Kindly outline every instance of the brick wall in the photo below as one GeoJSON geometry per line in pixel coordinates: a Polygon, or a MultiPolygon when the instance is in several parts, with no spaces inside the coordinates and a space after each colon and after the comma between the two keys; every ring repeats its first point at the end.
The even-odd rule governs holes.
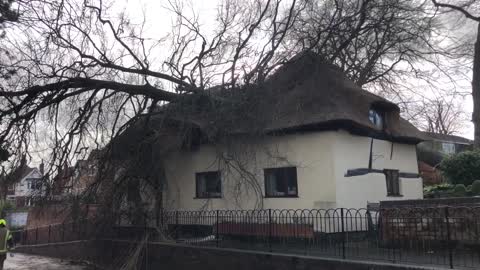
{"type": "Polygon", "coordinates": [[[382,209],[380,216],[380,229],[382,233],[382,239],[388,241],[400,241],[404,240],[421,241],[446,241],[448,240],[480,245],[480,207],[448,207],[448,210],[443,206],[438,208],[426,208],[382,209]]]}
{"type": "MultiPolygon", "coordinates": [[[[41,206],[32,208],[29,212],[27,223],[27,228],[33,228],[40,227],[72,221],[71,205],[48,205],[46,206],[41,206]]],[[[97,206],[95,205],[85,205],[79,208],[82,213],[79,215],[83,218],[87,217],[88,218],[92,217],[96,214],[97,206]]]]}

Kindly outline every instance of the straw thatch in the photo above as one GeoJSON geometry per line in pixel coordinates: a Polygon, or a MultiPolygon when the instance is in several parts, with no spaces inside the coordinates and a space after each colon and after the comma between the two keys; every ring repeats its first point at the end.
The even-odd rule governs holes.
{"type": "MultiPolygon", "coordinates": [[[[295,132],[305,132],[344,129],[354,134],[405,143],[417,143],[425,139],[424,134],[399,115],[399,107],[383,98],[362,89],[351,81],[336,67],[330,64],[325,64],[316,54],[306,53],[293,59],[278,70],[262,84],[244,86],[240,89],[224,89],[218,88],[207,90],[205,95],[190,95],[175,103],[160,107],[156,115],[149,118],[150,128],[166,142],[176,141],[173,145],[184,144],[174,138],[199,143],[213,142],[222,136],[229,136],[243,134],[267,134],[278,135],[295,132]],[[369,121],[369,112],[371,108],[384,113],[386,123],[384,129],[378,129],[369,121]]],[[[131,130],[136,130],[143,125],[143,120],[123,136],[123,143],[139,136],[131,130]]]]}

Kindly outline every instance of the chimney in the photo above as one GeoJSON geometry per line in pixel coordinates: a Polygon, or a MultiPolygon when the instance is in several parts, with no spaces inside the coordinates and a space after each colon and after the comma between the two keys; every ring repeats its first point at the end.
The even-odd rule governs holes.
{"type": "Polygon", "coordinates": [[[44,166],[43,159],[41,163],[39,166],[39,170],[42,176],[44,175],[44,166]]]}
{"type": "Polygon", "coordinates": [[[27,163],[26,156],[27,155],[23,154],[20,162],[20,167],[22,167],[26,165],[27,163]]]}

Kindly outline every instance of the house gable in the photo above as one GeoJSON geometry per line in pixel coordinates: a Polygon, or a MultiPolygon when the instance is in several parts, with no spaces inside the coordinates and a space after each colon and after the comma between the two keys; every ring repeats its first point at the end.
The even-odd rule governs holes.
{"type": "Polygon", "coordinates": [[[37,168],[33,168],[32,170],[25,175],[18,181],[15,184],[14,194],[11,195],[14,196],[31,196],[34,191],[31,187],[31,179],[33,179],[37,180],[42,178],[42,176],[40,172],[37,168]]]}

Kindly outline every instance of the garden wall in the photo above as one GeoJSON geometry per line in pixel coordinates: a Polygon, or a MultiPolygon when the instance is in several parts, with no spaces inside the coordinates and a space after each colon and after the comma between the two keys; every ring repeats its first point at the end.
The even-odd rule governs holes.
{"type": "MultiPolygon", "coordinates": [[[[255,270],[293,270],[302,269],[331,270],[401,270],[428,269],[433,270],[434,268],[367,262],[356,262],[352,261],[277,254],[229,249],[223,249],[187,246],[178,244],[158,243],[151,243],[146,246],[148,256],[143,256],[138,265],[144,270],[163,269],[194,270],[242,270],[246,269],[255,270]]],[[[55,257],[64,259],[83,260],[93,261],[100,265],[109,266],[108,269],[119,269],[124,259],[136,249],[138,243],[128,241],[98,240],[96,241],[79,241],[57,244],[50,244],[19,247],[16,251],[25,253],[55,257]]]]}

